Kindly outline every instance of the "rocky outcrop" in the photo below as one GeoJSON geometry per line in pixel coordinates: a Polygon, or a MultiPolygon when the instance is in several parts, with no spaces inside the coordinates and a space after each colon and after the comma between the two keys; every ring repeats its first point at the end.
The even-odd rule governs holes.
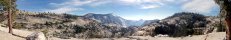
{"type": "Polygon", "coordinates": [[[200,14],[193,13],[187,12],[180,12],[182,13],[177,13],[172,16],[169,17],[164,19],[157,22],[149,23],[151,24],[146,25],[140,29],[139,28],[138,34],[141,31],[145,32],[145,35],[149,35],[154,36],[160,34],[164,34],[175,37],[183,36],[192,35],[199,35],[211,32],[212,31],[214,27],[208,26],[206,25],[210,23],[211,23],[208,19],[207,21],[207,17],[200,14]]]}
{"type": "Polygon", "coordinates": [[[36,32],[32,33],[32,34],[27,36],[26,39],[27,40],[46,40],[46,39],[45,35],[41,32],[36,32]]]}

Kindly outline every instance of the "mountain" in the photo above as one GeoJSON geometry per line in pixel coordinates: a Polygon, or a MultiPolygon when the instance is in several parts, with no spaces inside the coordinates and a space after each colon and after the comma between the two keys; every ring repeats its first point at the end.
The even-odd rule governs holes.
{"type": "Polygon", "coordinates": [[[93,20],[95,20],[105,25],[112,26],[119,26],[123,27],[136,26],[141,26],[144,22],[146,20],[137,20],[139,21],[133,20],[128,20],[118,16],[116,16],[112,14],[99,14],[89,13],[85,15],[84,14],[84,18],[89,18],[93,20]]]}
{"type": "Polygon", "coordinates": [[[156,19],[152,20],[146,20],[142,25],[144,26],[149,25],[155,23],[159,23],[160,20],[156,19]]]}
{"type": "Polygon", "coordinates": [[[146,20],[141,20],[143,19],[139,20],[126,20],[127,27],[128,26],[142,26],[143,24],[146,20]]]}
{"type": "MultiPolygon", "coordinates": [[[[161,34],[168,35],[172,37],[177,37],[191,35],[199,35],[206,34],[212,32],[217,29],[223,29],[218,31],[224,31],[221,24],[221,26],[219,26],[219,23],[222,22],[218,20],[220,19],[216,17],[205,16],[200,14],[187,12],[176,13],[173,15],[161,20],[128,20],[121,18],[123,17],[116,16],[112,14],[99,14],[89,13],[85,15],[81,16],[74,15],[68,14],[64,14],[44,13],[36,13],[18,12],[20,13],[15,16],[17,16],[14,23],[13,28],[17,29],[42,31],[43,33],[49,37],[56,37],[64,39],[75,38],[110,38],[119,37],[138,36],[155,36],[161,34]]],[[[7,24],[7,20],[5,19],[1,19],[4,21],[0,23],[3,24],[7,24]]]]}
{"type": "Polygon", "coordinates": [[[118,16],[116,16],[112,14],[97,14],[89,13],[85,15],[84,14],[84,18],[89,18],[97,21],[105,25],[112,26],[118,26],[123,27],[127,27],[125,21],[126,20],[118,16]]]}
{"type": "MultiPolygon", "coordinates": [[[[48,37],[56,37],[64,39],[75,38],[104,38],[119,37],[123,37],[130,36],[134,31],[130,31],[137,28],[135,27],[126,27],[128,28],[122,27],[126,23],[122,24],[123,23],[125,19],[121,18],[117,16],[115,16],[111,14],[87,14],[83,16],[80,16],[68,14],[62,14],[44,13],[32,13],[20,12],[20,13],[16,15],[15,24],[14,22],[13,28],[15,29],[32,30],[40,31],[44,32],[44,34],[48,37]],[[111,23],[108,25],[104,25],[107,23],[111,23]],[[106,23],[102,23],[103,22],[104,22],[106,23]],[[110,25],[113,24],[112,26],[110,25]],[[120,26],[117,26],[118,25],[120,26]]],[[[7,20],[6,19],[0,24],[7,24],[7,20]]]]}
{"type": "Polygon", "coordinates": [[[145,35],[143,36],[148,35],[155,36],[159,34],[170,35],[168,36],[177,37],[183,36],[194,35],[200,35],[210,33],[214,30],[214,31],[218,31],[214,29],[220,28],[222,28],[217,30],[221,30],[225,29],[221,27],[223,26],[217,26],[215,25],[219,25],[220,21],[219,23],[219,18],[215,17],[205,16],[197,13],[185,12],[179,12],[181,13],[176,13],[173,15],[159,21],[149,23],[142,27],[136,32],[135,31],[134,35],[145,35]]]}

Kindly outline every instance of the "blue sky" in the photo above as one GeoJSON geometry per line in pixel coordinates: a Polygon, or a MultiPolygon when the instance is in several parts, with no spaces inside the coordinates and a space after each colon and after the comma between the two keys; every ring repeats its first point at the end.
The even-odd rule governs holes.
{"type": "Polygon", "coordinates": [[[142,19],[147,20],[159,19],[163,19],[174,14],[174,13],[181,12],[194,12],[206,15],[211,16],[217,15],[219,11],[219,8],[217,4],[215,4],[213,0],[18,0],[17,3],[17,8],[21,10],[24,10],[34,12],[52,12],[60,14],[63,13],[67,13],[77,15],[83,15],[89,13],[104,14],[113,13],[113,15],[121,16],[123,18],[131,20],[138,20],[142,19]]]}

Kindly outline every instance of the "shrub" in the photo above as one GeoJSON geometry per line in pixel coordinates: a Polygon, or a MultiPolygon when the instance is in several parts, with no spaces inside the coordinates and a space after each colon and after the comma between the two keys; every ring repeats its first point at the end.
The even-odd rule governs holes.
{"type": "Polygon", "coordinates": [[[218,29],[214,31],[221,32],[225,32],[226,29],[225,24],[221,23],[223,24],[217,23],[216,23],[212,25],[218,29]]]}
{"type": "Polygon", "coordinates": [[[25,24],[24,26],[23,23],[14,23],[13,28],[18,29],[20,29],[24,28],[25,24]]]}
{"type": "Polygon", "coordinates": [[[42,33],[46,34],[50,31],[47,29],[44,30],[40,32],[44,32],[42,33]]]}
{"type": "Polygon", "coordinates": [[[49,30],[47,29],[45,29],[40,32],[43,32],[45,37],[48,38],[48,34],[49,30]]]}

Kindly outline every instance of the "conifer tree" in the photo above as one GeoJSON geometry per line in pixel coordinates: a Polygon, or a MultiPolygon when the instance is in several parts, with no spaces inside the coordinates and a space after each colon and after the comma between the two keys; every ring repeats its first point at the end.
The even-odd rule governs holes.
{"type": "Polygon", "coordinates": [[[13,22],[12,18],[12,14],[14,16],[16,13],[17,12],[16,7],[16,0],[0,0],[0,5],[2,6],[3,10],[4,13],[5,11],[8,15],[7,14],[8,19],[8,23],[7,21],[9,29],[9,33],[13,34],[12,28],[13,24],[12,20],[13,22]]]}

